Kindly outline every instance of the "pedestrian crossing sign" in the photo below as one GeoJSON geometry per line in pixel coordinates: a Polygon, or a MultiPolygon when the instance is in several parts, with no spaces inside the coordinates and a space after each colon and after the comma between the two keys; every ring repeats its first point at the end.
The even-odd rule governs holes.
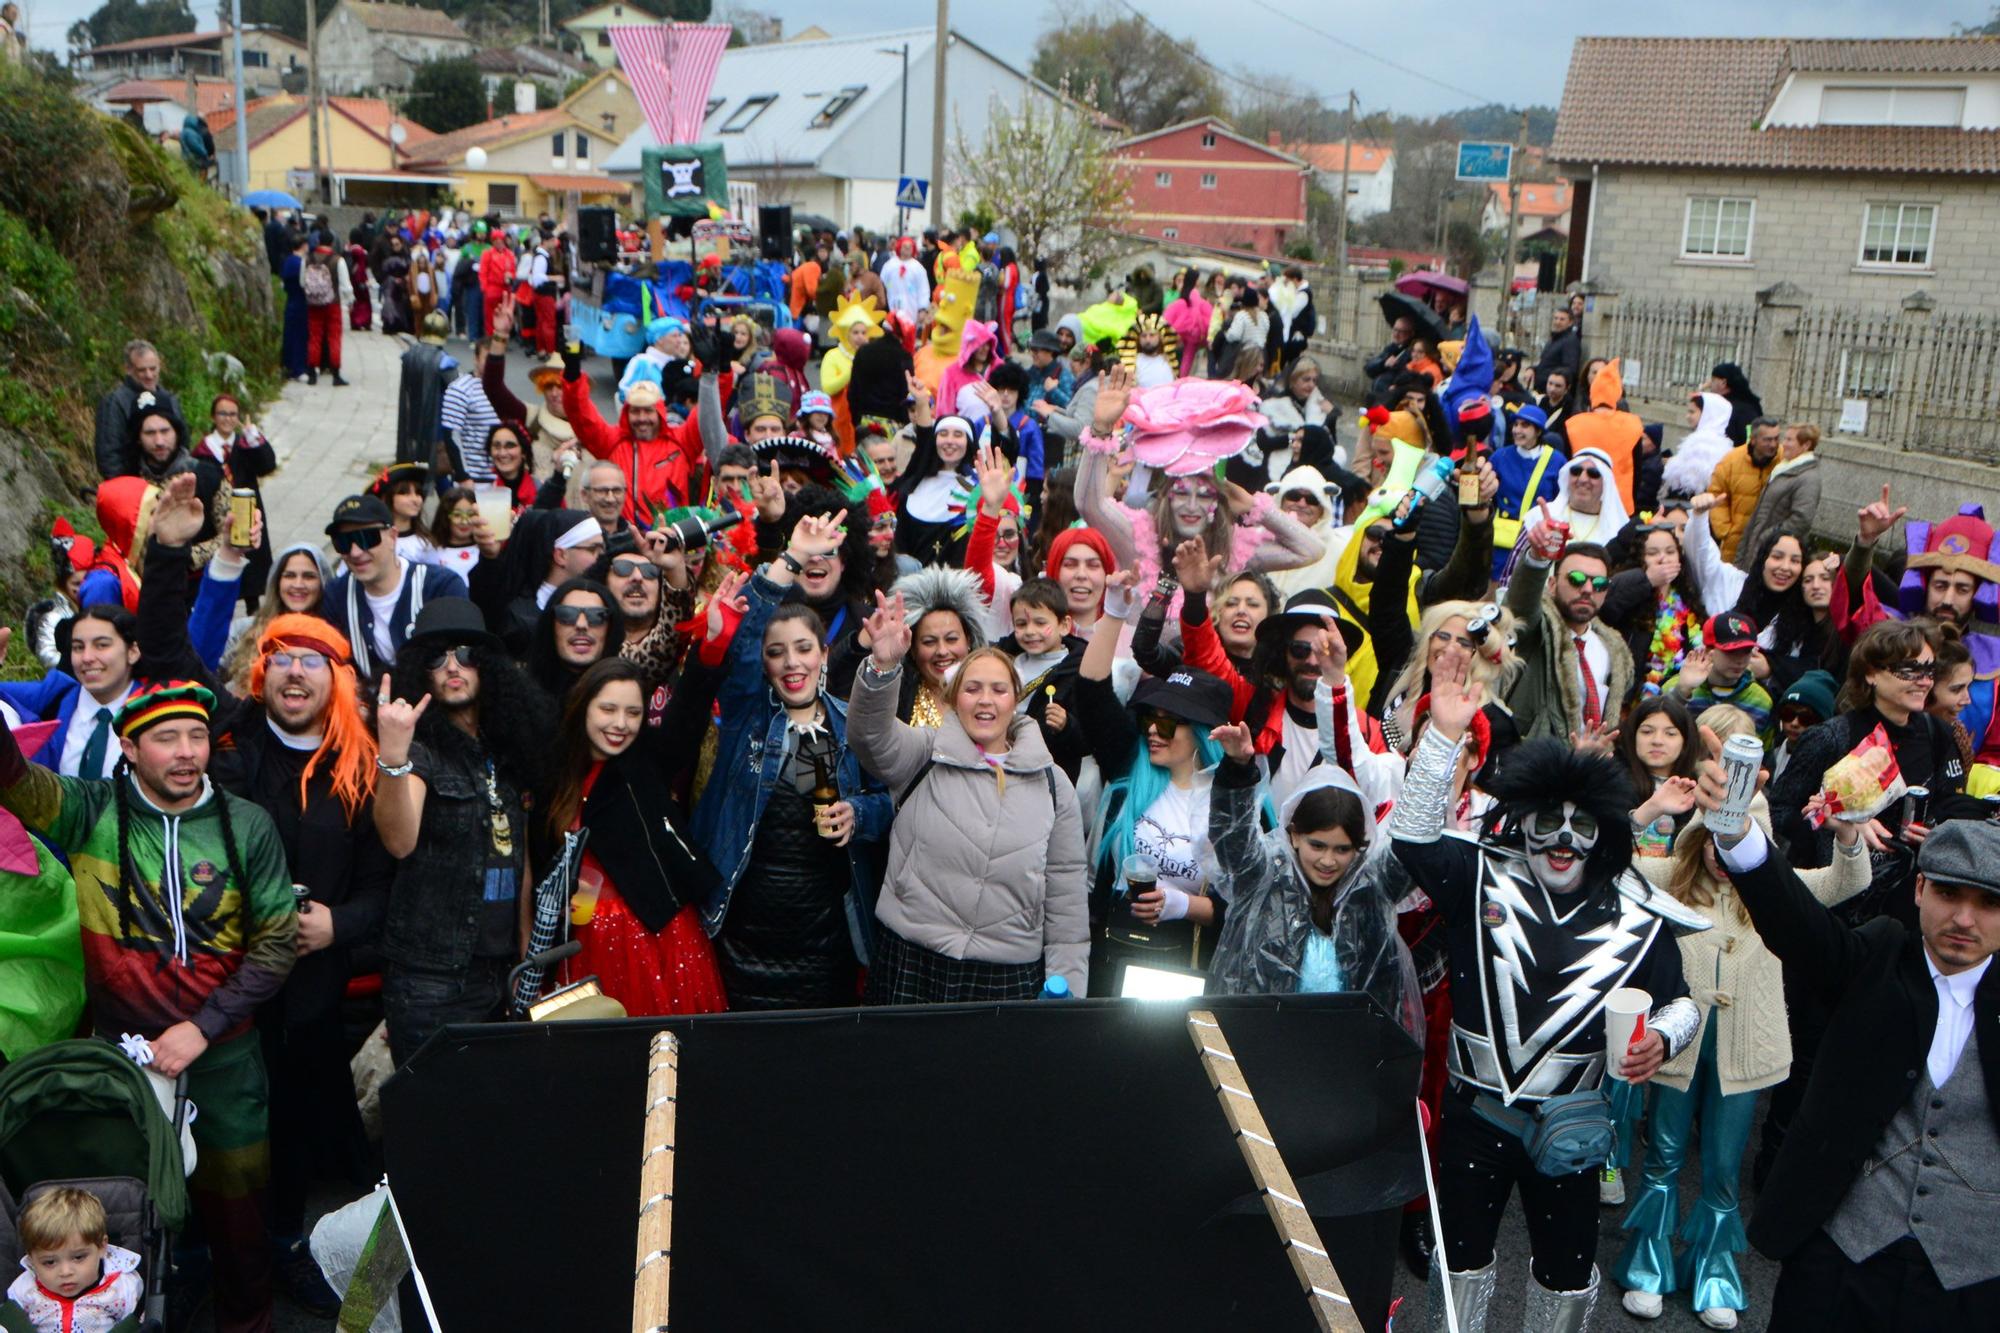
{"type": "Polygon", "coordinates": [[[900,177],[895,203],[899,209],[920,210],[926,207],[928,181],[922,178],[900,177]]]}

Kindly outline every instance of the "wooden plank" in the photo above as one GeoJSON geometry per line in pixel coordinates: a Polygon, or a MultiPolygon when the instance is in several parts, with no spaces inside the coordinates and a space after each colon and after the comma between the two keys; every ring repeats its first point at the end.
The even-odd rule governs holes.
{"type": "Polygon", "coordinates": [[[1187,1015],[1187,1029],[1295,1272],[1305,1290],[1319,1328],[1327,1333],[1363,1333],[1363,1328],[1315,1228],[1213,1012],[1192,1009],[1187,1015]]]}
{"type": "Polygon", "coordinates": [[[671,1031],[661,1031],[652,1039],[649,1056],[637,1234],[632,1333],[665,1333],[669,1326],[669,1295],[679,1040],[671,1031]]]}

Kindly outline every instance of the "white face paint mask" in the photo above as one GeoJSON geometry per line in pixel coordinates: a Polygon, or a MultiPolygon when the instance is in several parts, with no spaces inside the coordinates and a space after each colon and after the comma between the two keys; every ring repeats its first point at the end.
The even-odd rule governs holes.
{"type": "Polygon", "coordinates": [[[1574,802],[1564,802],[1558,807],[1544,807],[1529,814],[1522,823],[1530,869],[1544,889],[1553,894],[1571,893],[1582,887],[1587,857],[1601,834],[1597,821],[1574,802]]]}

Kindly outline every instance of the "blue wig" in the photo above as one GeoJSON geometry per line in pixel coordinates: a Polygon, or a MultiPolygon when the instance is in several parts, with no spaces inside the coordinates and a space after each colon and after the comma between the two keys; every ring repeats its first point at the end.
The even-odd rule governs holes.
{"type": "MultiPolygon", "coordinates": [[[[1115,870],[1135,849],[1135,830],[1137,822],[1166,790],[1170,782],[1169,769],[1151,762],[1143,735],[1137,742],[1137,753],[1126,775],[1107,785],[1102,799],[1108,803],[1115,795],[1122,796],[1116,817],[1106,824],[1099,848],[1099,863],[1108,862],[1115,870]]],[[[1194,737],[1197,769],[1212,769],[1224,757],[1220,745],[1213,740],[1207,727],[1182,722],[1194,737]]],[[[1196,831],[1198,837],[1207,833],[1204,829],[1196,831]]]]}

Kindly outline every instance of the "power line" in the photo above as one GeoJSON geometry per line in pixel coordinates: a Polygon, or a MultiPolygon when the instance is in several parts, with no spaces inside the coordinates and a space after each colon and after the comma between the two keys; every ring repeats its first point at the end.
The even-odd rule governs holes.
{"type": "Polygon", "coordinates": [[[1268,12],[1359,56],[1375,61],[1410,77],[1418,79],[1459,95],[1472,99],[1475,104],[1482,105],[1492,100],[1487,96],[1444,81],[1424,72],[1368,50],[1342,37],[1299,19],[1264,0],[1250,0],[1254,4],[1268,12]]]}

